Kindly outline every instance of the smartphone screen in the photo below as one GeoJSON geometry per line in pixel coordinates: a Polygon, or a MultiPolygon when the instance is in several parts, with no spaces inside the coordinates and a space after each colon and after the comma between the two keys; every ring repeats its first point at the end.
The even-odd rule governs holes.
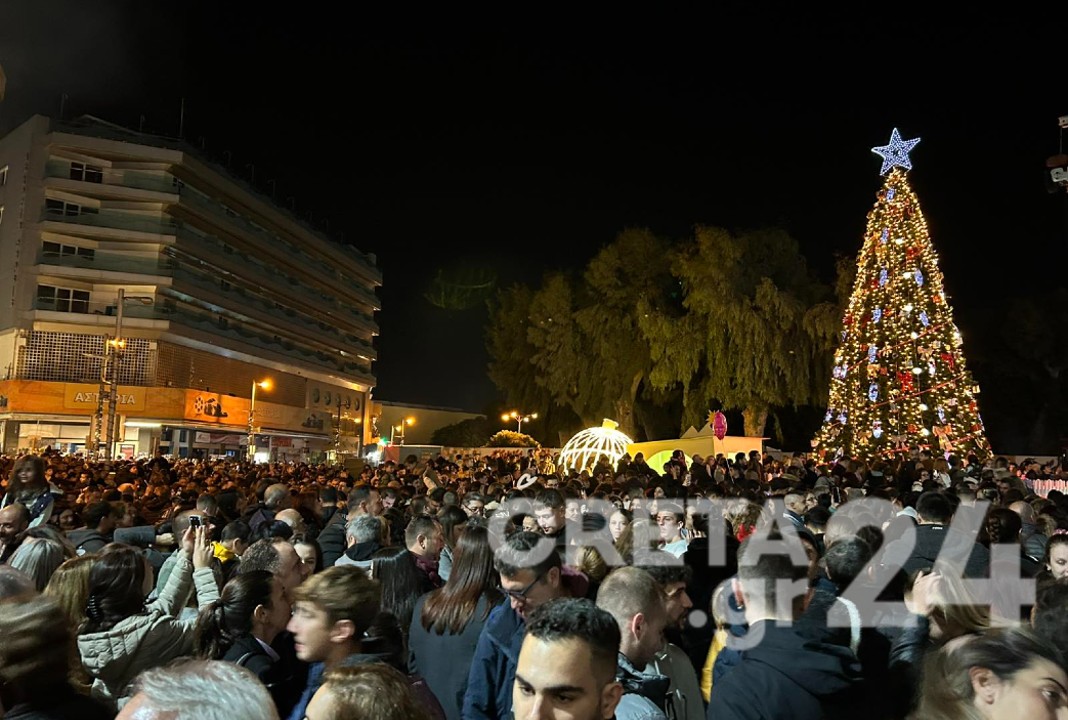
{"type": "Polygon", "coordinates": [[[199,516],[194,516],[189,517],[190,523],[190,527],[196,528],[201,526],[201,520],[199,516]]]}

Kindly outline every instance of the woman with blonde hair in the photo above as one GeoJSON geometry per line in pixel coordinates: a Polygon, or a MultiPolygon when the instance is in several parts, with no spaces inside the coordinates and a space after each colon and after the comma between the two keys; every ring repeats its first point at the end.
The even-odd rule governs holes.
{"type": "Polygon", "coordinates": [[[595,545],[587,545],[576,548],[574,567],[588,577],[594,584],[599,585],[604,579],[608,573],[609,569],[603,557],[595,545]]]}
{"type": "Polygon", "coordinates": [[[360,665],[334,668],[325,674],[324,681],[307,706],[306,718],[317,720],[341,720],[345,718],[373,718],[377,720],[430,720],[430,715],[417,698],[410,685],[410,680],[394,668],[382,663],[373,663],[360,665]]]}
{"type": "Polygon", "coordinates": [[[1014,628],[997,628],[961,639],[931,655],[926,666],[917,709],[910,717],[914,720],[1016,720],[1021,717],[1030,720],[1062,720],[1068,717],[1068,676],[1058,651],[1026,630],[1014,628]]]}
{"type": "Polygon", "coordinates": [[[24,573],[32,579],[38,592],[43,591],[52,575],[63,562],[68,559],[65,549],[61,544],[51,539],[27,537],[13,554],[9,564],[24,573]]]}
{"type": "Polygon", "coordinates": [[[86,619],[85,609],[88,597],[89,577],[96,556],[91,554],[69,559],[60,565],[52,575],[42,594],[52,599],[57,603],[67,621],[70,632],[70,679],[78,691],[88,695],[91,687],[91,678],[82,666],[76,640],[78,631],[86,619]]]}
{"type": "MultiPolygon", "coordinates": [[[[890,665],[892,689],[890,696],[896,698],[902,703],[911,703],[919,684],[925,661],[930,656],[938,653],[947,643],[985,632],[991,628],[990,609],[979,604],[966,589],[959,573],[925,573],[921,571],[905,594],[905,604],[909,611],[917,616],[916,622],[902,631],[891,649],[889,661],[890,665]]],[[[902,705],[894,717],[906,715],[908,708],[902,705]]]]}

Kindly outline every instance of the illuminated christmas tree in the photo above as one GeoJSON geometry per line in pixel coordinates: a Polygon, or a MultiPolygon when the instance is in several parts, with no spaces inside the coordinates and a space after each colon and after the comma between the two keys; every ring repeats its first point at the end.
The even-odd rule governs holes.
{"type": "Polygon", "coordinates": [[[943,278],[919,203],[908,182],[906,171],[912,168],[908,154],[920,139],[904,141],[894,128],[889,144],[872,150],[883,157],[881,173],[887,177],[869,214],[864,244],[857,262],[857,276],[843,323],[840,346],[836,350],[826,417],[813,444],[820,454],[844,455],[869,460],[907,451],[910,445],[929,448],[935,453],[976,454],[982,459],[990,453],[976,399],[979,389],[966,368],[961,338],[943,289],[943,278]]]}

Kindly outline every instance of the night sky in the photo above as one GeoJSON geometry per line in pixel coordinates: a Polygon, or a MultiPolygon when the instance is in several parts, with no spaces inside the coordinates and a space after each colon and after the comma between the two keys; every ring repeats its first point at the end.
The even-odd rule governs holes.
{"type": "Polygon", "coordinates": [[[276,197],[378,258],[382,273],[377,398],[482,410],[497,394],[485,373],[484,308],[446,312],[423,298],[434,272],[459,265],[497,274],[499,283],[539,282],[545,270],[579,268],[625,226],[647,226],[668,237],[684,238],[695,224],[783,226],[798,239],[812,267],[831,281],[835,254],[856,254],[881,178],[872,146],[885,144],[896,125],[906,138],[921,136],[910,177],[927,217],[964,338],[985,332],[985,311],[1012,294],[1040,294],[1065,283],[1068,195],[1048,195],[1043,184],[1044,160],[1059,150],[1058,116],[1068,114],[1063,38],[1050,26],[1016,27],[1005,17],[940,28],[893,5],[872,6],[880,15],[850,20],[762,14],[758,17],[611,16],[590,21],[541,9],[536,16],[480,17],[369,14],[358,4],[297,3],[280,15],[261,4],[6,0],[0,7],[0,60],[8,74],[8,98],[0,107],[0,132],[38,112],[56,115],[64,92],[68,118],[89,112],[119,124],[176,136],[181,98],[185,98],[185,137],[242,174],[276,197]]]}

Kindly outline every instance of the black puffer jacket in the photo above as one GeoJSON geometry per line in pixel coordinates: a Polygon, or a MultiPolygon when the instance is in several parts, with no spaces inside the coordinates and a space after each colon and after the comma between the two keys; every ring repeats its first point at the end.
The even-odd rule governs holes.
{"type": "Polygon", "coordinates": [[[854,654],[848,648],[806,639],[789,627],[778,626],[774,622],[760,621],[750,627],[747,639],[762,638],[756,646],[744,652],[741,662],[714,683],[707,711],[708,720],[778,720],[785,717],[794,720],[853,720],[867,716],[859,664],[854,654]]]}

